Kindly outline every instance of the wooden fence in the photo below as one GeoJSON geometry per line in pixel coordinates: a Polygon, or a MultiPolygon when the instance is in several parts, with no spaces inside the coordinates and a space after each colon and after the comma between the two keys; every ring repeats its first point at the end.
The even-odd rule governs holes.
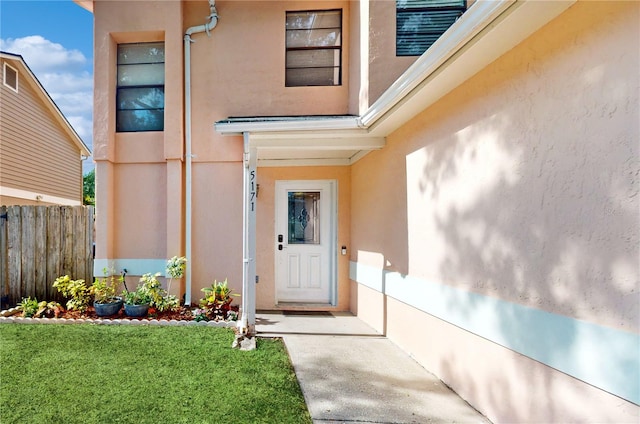
{"type": "Polygon", "coordinates": [[[63,300],[52,286],[57,277],[68,274],[73,279],[83,279],[90,283],[93,278],[93,242],[94,210],[92,206],[1,206],[0,211],[0,292],[2,308],[19,303],[23,297],[31,296],[41,300],[63,300]]]}

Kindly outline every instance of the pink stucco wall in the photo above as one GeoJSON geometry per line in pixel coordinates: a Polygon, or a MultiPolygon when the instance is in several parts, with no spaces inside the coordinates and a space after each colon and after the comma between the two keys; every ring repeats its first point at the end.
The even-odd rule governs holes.
{"type": "MultiPolygon", "coordinates": [[[[594,323],[622,334],[639,332],[639,273],[638,168],[640,53],[637,48],[640,8],[636,2],[580,2],[387,138],[387,147],[362,159],[352,168],[352,262],[439,285],[448,293],[470,293],[462,297],[495,299],[582,322],[594,323]]],[[[357,314],[378,328],[386,326],[387,335],[495,422],[570,422],[587,421],[632,422],[638,419],[637,406],[447,323],[392,298],[372,300],[371,288],[358,288],[357,314]]],[[[456,306],[470,317],[481,307],[468,302],[456,306]]],[[[496,317],[506,330],[519,317],[496,317]]],[[[459,298],[441,298],[440,302],[455,305],[459,298]]]]}
{"type": "MultiPolygon", "coordinates": [[[[409,291],[408,303],[386,294],[384,273],[380,290],[349,280],[350,263],[397,276],[403,285],[429,283],[468,299],[487,299],[546,313],[574,323],[593,323],[612,331],[637,334],[639,330],[638,212],[638,120],[640,56],[636,46],[640,13],[637,2],[578,2],[562,15],[386,138],[386,148],[369,154],[351,167],[258,168],[257,267],[257,308],[275,309],[274,247],[275,181],[280,180],[336,180],[338,189],[338,246],[347,245],[349,256],[338,256],[338,303],[334,310],[350,310],[385,334],[496,422],[638,421],[638,406],[426,312],[410,302],[425,300],[409,291]]],[[[193,259],[189,266],[193,276],[192,299],[197,302],[201,288],[224,278],[238,291],[242,280],[242,137],[225,137],[213,131],[213,122],[232,116],[341,114],[362,112],[416,58],[396,58],[393,52],[393,2],[372,1],[365,10],[359,2],[328,0],[321,7],[343,9],[343,86],[284,88],[284,18],[286,10],[318,9],[318,2],[217,1],[220,20],[210,36],[197,34],[192,45],[193,125],[193,259]],[[361,14],[368,14],[371,32],[353,32],[361,14]]],[[[162,260],[184,252],[185,192],[182,34],[188,27],[205,23],[208,2],[150,1],[124,2],[108,0],[95,3],[95,91],[94,148],[97,172],[97,259],[162,260]],[[165,132],[115,134],[115,55],[117,43],[162,40],[167,44],[165,132]]],[[[456,298],[434,299],[472,317],[480,308],[476,303],[456,304],[456,298]]],[[[497,331],[507,327],[511,318],[496,314],[497,331]]]]}
{"type": "MultiPolygon", "coordinates": [[[[184,142],[183,33],[189,27],[204,24],[209,11],[207,1],[143,1],[129,2],[106,0],[94,4],[96,55],[94,155],[97,165],[97,259],[136,259],[142,264],[184,253],[185,185],[184,142]],[[165,41],[165,128],[164,132],[115,133],[115,96],[117,43],[165,41]]],[[[220,21],[209,37],[204,33],[194,35],[191,47],[193,182],[193,259],[189,266],[192,273],[192,300],[197,302],[202,288],[217,280],[228,278],[230,285],[239,290],[242,282],[242,137],[223,137],[214,131],[213,123],[231,116],[290,115],[336,115],[349,113],[349,94],[351,1],[324,1],[321,9],[341,9],[343,13],[343,84],[335,87],[284,87],[285,11],[319,9],[303,1],[216,1],[220,21]]],[[[276,179],[335,179],[339,184],[340,238],[348,244],[349,168],[320,168],[302,172],[297,169],[259,170],[259,179],[264,186],[259,202],[267,204],[259,219],[267,219],[266,225],[258,225],[258,243],[271,243],[274,225],[267,220],[274,213],[269,191],[276,179]]],[[[258,307],[274,308],[273,256],[260,258],[258,269],[261,279],[258,296],[258,307]]],[[[338,310],[349,309],[348,260],[341,257],[338,310]]]]}

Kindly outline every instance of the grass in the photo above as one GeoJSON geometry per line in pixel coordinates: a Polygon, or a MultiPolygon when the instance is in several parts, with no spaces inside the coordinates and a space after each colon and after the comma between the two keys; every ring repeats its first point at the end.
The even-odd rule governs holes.
{"type": "Polygon", "coordinates": [[[312,423],[282,340],[258,339],[258,350],[247,352],[230,349],[234,333],[227,329],[199,327],[177,327],[5,324],[0,326],[0,416],[3,424],[29,422],[104,423],[312,423]]]}

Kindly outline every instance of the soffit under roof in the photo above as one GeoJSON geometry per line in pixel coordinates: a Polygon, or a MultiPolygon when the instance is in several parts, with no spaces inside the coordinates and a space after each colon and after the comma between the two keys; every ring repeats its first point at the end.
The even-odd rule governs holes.
{"type": "Polygon", "coordinates": [[[513,0],[479,1],[475,2],[461,18],[421,56],[361,116],[252,117],[228,119],[214,123],[217,132],[228,135],[247,134],[250,146],[256,147],[258,154],[258,166],[271,166],[352,164],[371,151],[384,147],[386,137],[433,104],[570,7],[576,0],[560,0],[549,2],[513,0]]]}

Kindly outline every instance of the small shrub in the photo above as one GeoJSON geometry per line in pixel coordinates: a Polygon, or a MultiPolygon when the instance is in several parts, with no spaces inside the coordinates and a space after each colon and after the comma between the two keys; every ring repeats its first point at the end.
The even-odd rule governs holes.
{"type": "Polygon", "coordinates": [[[154,302],[155,308],[161,312],[174,310],[179,307],[180,303],[177,297],[173,295],[166,294],[154,302]]]}
{"type": "Polygon", "coordinates": [[[150,306],[155,308],[161,312],[173,310],[179,306],[179,302],[176,296],[169,295],[167,291],[161,288],[161,284],[156,278],[162,274],[158,273],[154,274],[148,273],[139,278],[142,285],[142,290],[150,299],[150,306]]]}
{"type": "Polygon", "coordinates": [[[209,321],[209,319],[207,316],[207,310],[198,308],[193,310],[192,314],[193,318],[193,320],[197,322],[204,321],[209,321]]]}
{"type": "Polygon", "coordinates": [[[90,303],[91,297],[90,289],[86,285],[84,280],[71,280],[68,274],[57,278],[53,284],[53,287],[57,289],[65,298],[70,298],[66,305],[68,310],[74,310],[85,311],[90,303]]]}
{"type": "Polygon", "coordinates": [[[237,318],[237,313],[231,309],[231,304],[234,296],[240,296],[237,294],[232,294],[232,289],[228,287],[228,282],[226,278],[223,282],[219,282],[215,280],[211,287],[203,288],[202,290],[205,294],[204,298],[200,300],[200,307],[207,311],[207,315],[209,319],[228,320],[230,319],[230,312],[235,312],[235,318],[237,318]]]}
{"type": "Polygon", "coordinates": [[[166,268],[167,274],[172,278],[182,278],[184,274],[186,268],[186,264],[187,260],[186,257],[179,257],[175,256],[168,260],[166,268]]]}
{"type": "Polygon", "coordinates": [[[170,278],[167,290],[170,294],[172,280],[175,278],[182,278],[186,269],[186,264],[187,260],[185,256],[181,257],[175,256],[167,261],[166,272],[170,278]]]}
{"type": "MultiPolygon", "coordinates": [[[[101,304],[105,304],[113,302],[117,300],[116,294],[121,283],[124,279],[123,275],[116,279],[112,274],[110,277],[96,278],[90,289],[90,293],[94,296],[94,302],[101,304]]],[[[105,269],[104,271],[105,275],[107,272],[105,269]]]]}
{"type": "Polygon", "coordinates": [[[23,298],[21,302],[18,304],[18,308],[22,311],[24,317],[33,317],[38,310],[38,301],[34,298],[29,297],[27,298],[23,298]]]}
{"type": "Polygon", "coordinates": [[[132,292],[124,291],[123,294],[124,303],[128,305],[143,305],[151,303],[151,298],[146,291],[143,286],[138,286],[136,290],[132,292]]]}

